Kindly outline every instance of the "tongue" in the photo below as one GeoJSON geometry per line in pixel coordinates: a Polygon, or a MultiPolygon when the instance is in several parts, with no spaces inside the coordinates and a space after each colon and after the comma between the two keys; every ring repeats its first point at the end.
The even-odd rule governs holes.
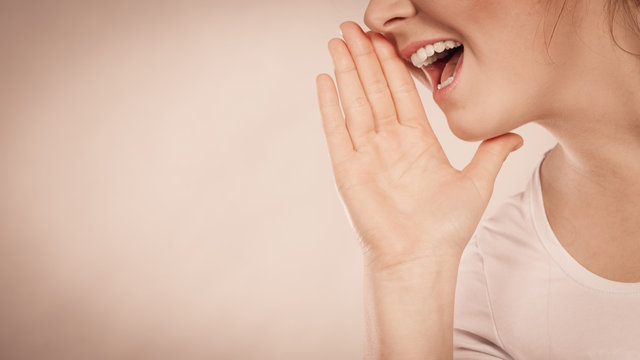
{"type": "Polygon", "coordinates": [[[445,66],[441,75],[440,83],[442,83],[443,82],[454,74],[456,67],[462,53],[462,51],[461,50],[457,50],[448,60],[445,66]]]}

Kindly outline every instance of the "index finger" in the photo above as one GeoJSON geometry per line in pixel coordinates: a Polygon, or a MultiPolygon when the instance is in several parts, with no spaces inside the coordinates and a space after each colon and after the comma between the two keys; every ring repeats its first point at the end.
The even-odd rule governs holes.
{"type": "Polygon", "coordinates": [[[419,128],[425,130],[435,137],[429,123],[420,97],[417,90],[414,82],[403,61],[397,54],[393,45],[380,34],[373,32],[366,33],[370,38],[373,44],[389,86],[395,104],[399,122],[404,125],[419,128]]]}

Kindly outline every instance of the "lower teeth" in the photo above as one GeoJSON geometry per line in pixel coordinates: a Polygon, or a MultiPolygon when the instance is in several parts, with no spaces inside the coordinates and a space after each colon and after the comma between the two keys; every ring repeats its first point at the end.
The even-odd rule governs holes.
{"type": "Polygon", "coordinates": [[[439,90],[447,86],[452,83],[456,74],[454,71],[454,74],[447,79],[443,82],[437,85],[437,87],[439,90]]]}

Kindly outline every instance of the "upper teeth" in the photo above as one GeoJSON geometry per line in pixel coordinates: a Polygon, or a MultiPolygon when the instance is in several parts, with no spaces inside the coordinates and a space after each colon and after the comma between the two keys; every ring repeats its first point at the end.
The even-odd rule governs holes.
{"type": "Polygon", "coordinates": [[[447,54],[445,50],[460,47],[461,43],[451,40],[444,41],[439,41],[433,44],[429,44],[419,49],[413,54],[411,56],[411,60],[414,66],[421,68],[434,62],[441,58],[445,57],[447,54]]]}

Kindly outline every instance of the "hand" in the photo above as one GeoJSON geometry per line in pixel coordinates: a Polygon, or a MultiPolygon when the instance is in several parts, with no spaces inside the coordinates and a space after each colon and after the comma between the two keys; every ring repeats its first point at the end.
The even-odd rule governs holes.
{"type": "Polygon", "coordinates": [[[360,237],[369,265],[381,270],[416,261],[444,256],[459,257],[478,224],[491,196],[496,176],[508,154],[522,145],[522,139],[518,134],[508,133],[482,142],[470,163],[461,172],[451,166],[430,126],[414,82],[402,59],[398,56],[393,45],[380,34],[372,32],[365,33],[355,22],[345,22],[340,26],[345,41],[338,38],[331,39],[328,45],[335,69],[335,75],[339,90],[339,98],[332,77],[321,73],[316,79],[319,106],[336,184],[354,228],[360,237]]]}

